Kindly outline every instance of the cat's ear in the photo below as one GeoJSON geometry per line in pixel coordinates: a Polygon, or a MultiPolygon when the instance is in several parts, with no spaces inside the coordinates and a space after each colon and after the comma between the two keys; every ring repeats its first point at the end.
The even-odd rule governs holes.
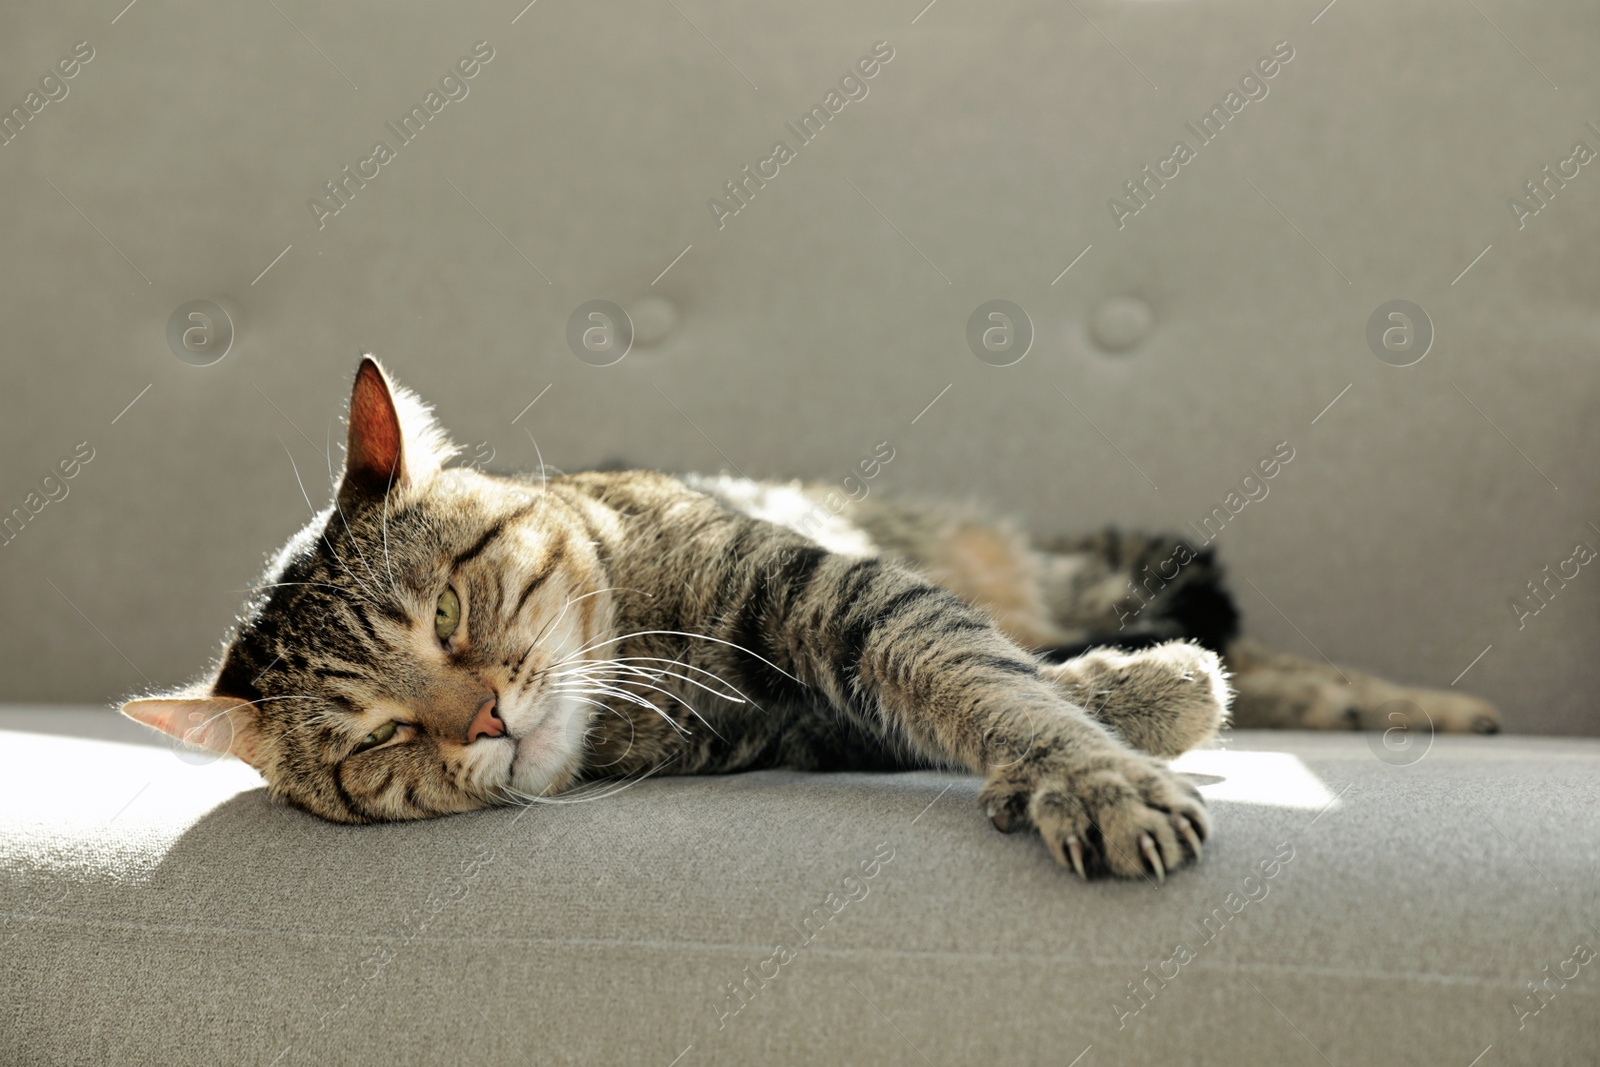
{"type": "Polygon", "coordinates": [[[124,703],[121,708],[123,714],[189,745],[221,754],[230,754],[255,767],[260,767],[261,743],[258,717],[253,705],[237,698],[213,695],[200,697],[180,696],[136,699],[124,703]]]}
{"type": "Polygon", "coordinates": [[[413,486],[432,476],[457,451],[437,425],[427,407],[414,394],[392,382],[376,360],[370,354],[364,355],[357,372],[350,402],[345,470],[339,496],[384,496],[392,488],[413,486]]]}

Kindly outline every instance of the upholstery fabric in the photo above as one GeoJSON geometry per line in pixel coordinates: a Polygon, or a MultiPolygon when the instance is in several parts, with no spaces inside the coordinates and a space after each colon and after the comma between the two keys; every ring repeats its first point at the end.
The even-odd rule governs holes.
{"type": "Polygon", "coordinates": [[[401,1063],[882,1064],[1592,1064],[1600,1058],[1595,927],[1600,741],[1440,737],[1397,754],[1362,735],[1242,733],[1179,764],[1203,781],[1217,828],[1202,864],[1154,884],[1080,882],[1026,834],[997,834],[974,804],[977,779],[943,774],[811,775],[785,772],[645,781],[589,802],[492,811],[421,823],[355,828],[330,825],[267,801],[252,770],[231,761],[196,766],[98,712],[15,708],[0,714],[0,1061],[9,1064],[396,1064],[401,1063]]]}

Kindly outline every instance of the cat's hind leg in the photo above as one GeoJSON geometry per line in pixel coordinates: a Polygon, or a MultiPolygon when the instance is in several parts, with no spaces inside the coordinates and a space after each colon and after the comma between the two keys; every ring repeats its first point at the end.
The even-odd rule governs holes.
{"type": "Polygon", "coordinates": [[[1062,663],[1042,666],[1043,673],[1061,687],[1067,696],[1132,747],[1162,758],[1174,757],[1209,740],[1227,722],[1232,692],[1220,658],[1213,652],[1189,641],[1172,641],[1132,652],[1103,647],[1062,663]]]}
{"type": "Polygon", "coordinates": [[[1499,733],[1500,712],[1485,700],[1454,690],[1403,686],[1354,670],[1270,650],[1255,640],[1240,638],[1229,645],[1226,660],[1236,692],[1234,725],[1244,728],[1263,728],[1386,730],[1398,726],[1448,733],[1499,733]]]}

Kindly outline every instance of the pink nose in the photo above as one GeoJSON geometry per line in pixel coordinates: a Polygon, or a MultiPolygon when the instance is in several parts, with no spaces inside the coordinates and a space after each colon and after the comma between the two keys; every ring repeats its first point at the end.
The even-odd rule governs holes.
{"type": "Polygon", "coordinates": [[[497,702],[494,696],[486,697],[468,728],[467,739],[469,744],[483,737],[500,737],[506,734],[505,724],[497,713],[497,702]]]}

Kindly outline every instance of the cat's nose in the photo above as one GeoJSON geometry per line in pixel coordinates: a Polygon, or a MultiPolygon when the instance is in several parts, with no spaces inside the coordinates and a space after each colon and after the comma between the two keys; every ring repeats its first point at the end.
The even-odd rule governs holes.
{"type": "Polygon", "coordinates": [[[505,724],[498,714],[496,697],[487,696],[469,725],[467,732],[467,743],[470,744],[482,737],[503,737],[506,732],[505,724]]]}

